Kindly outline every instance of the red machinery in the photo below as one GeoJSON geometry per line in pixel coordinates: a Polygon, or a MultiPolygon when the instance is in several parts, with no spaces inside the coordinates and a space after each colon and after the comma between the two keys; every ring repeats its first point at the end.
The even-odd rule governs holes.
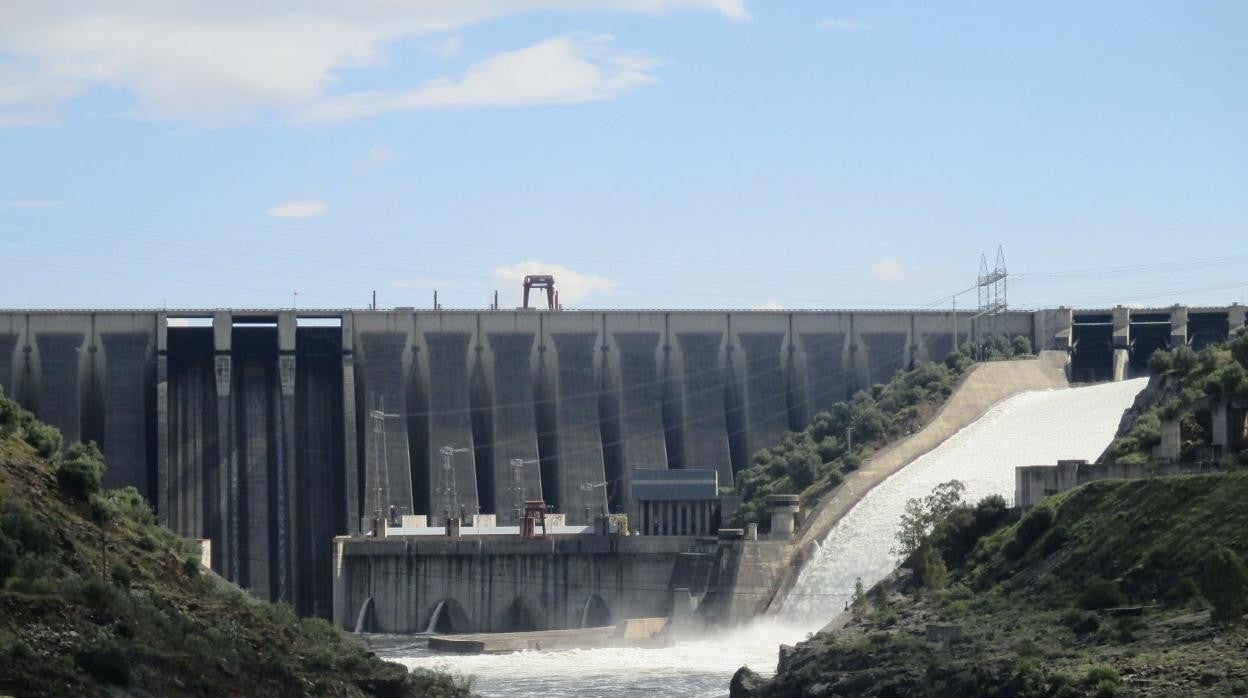
{"type": "Polygon", "coordinates": [[[521,535],[524,540],[537,540],[544,539],[547,533],[545,516],[547,511],[547,506],[543,500],[526,500],[524,514],[521,526],[521,535]],[[540,533],[536,530],[540,524],[540,533]]]}

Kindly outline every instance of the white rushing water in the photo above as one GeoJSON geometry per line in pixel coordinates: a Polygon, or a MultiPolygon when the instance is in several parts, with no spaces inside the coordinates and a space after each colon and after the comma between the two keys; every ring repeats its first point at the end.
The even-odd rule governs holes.
{"type": "Polygon", "coordinates": [[[782,609],[779,617],[807,630],[816,630],[842,610],[849,600],[857,577],[869,588],[894,569],[899,559],[891,553],[907,499],[928,495],[936,485],[955,479],[965,484],[964,501],[973,502],[997,493],[1012,503],[1016,466],[1054,463],[1060,459],[1095,459],[1110,444],[1123,413],[1147,383],[1147,378],[1071,389],[1026,392],[1000,402],[979,419],[866,494],[829,532],[816,557],[805,566],[782,609]]]}
{"type": "Polygon", "coordinates": [[[1068,458],[1094,459],[1110,442],[1123,412],[1146,383],[1145,379],[1078,388],[1024,393],[997,404],[983,417],[872,490],[833,527],[817,555],[803,571],[778,618],[762,619],[744,628],[681,641],[662,649],[620,648],[459,656],[434,654],[407,638],[374,638],[378,654],[411,667],[435,668],[474,678],[474,691],[483,696],[548,696],[555,698],[589,695],[652,698],[656,696],[725,696],[732,673],[744,664],[763,674],[774,671],[779,643],[794,643],[830,621],[848,602],[856,577],[869,587],[893,569],[897,561],[890,551],[906,499],[927,495],[935,485],[956,478],[966,485],[965,499],[972,502],[994,493],[1013,498],[1014,466],[1049,463],[1068,458]]]}

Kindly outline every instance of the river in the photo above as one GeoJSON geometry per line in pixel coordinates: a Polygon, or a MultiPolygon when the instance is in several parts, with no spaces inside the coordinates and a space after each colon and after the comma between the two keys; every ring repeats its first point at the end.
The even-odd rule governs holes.
{"type": "Polygon", "coordinates": [[[1095,459],[1111,440],[1122,414],[1146,383],[1146,379],[1075,388],[1021,393],[994,406],[984,416],[870,491],[828,533],[817,556],[806,566],[777,617],[761,619],[745,627],[682,640],[662,649],[599,649],[460,656],[441,655],[427,651],[421,638],[373,636],[370,640],[379,655],[412,667],[429,667],[474,678],[473,690],[483,696],[549,696],[555,698],[587,695],[636,698],[662,696],[725,696],[732,673],[744,664],[761,673],[774,672],[778,644],[796,642],[827,623],[843,609],[859,576],[868,587],[891,571],[898,561],[890,551],[906,499],[927,495],[935,485],[956,478],[966,485],[965,499],[972,502],[994,493],[1013,498],[1014,466],[1051,463],[1059,459],[1095,459]]]}

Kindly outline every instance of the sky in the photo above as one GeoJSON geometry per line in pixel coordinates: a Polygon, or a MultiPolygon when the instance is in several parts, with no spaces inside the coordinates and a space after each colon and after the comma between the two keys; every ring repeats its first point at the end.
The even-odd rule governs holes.
{"type": "Polygon", "coordinates": [[[552,273],[567,308],[910,308],[973,306],[981,256],[1004,250],[1011,307],[1242,304],[1248,292],[1248,10],[1245,1],[1038,3],[728,0],[291,0],[193,2],[172,0],[4,0],[0,13],[0,306],[23,308],[367,307],[432,307],[434,291],[447,309],[517,305],[524,274],[552,273]]]}

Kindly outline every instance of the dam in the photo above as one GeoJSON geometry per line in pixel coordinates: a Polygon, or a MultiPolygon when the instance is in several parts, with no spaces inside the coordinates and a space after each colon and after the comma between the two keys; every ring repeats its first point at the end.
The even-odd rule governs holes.
{"type": "Polygon", "coordinates": [[[857,576],[869,587],[893,569],[898,561],[891,550],[907,498],[927,495],[935,484],[956,478],[968,485],[964,498],[969,502],[995,493],[1008,498],[1013,490],[1015,467],[1043,458],[1095,458],[1110,442],[1122,413],[1144,384],[1138,380],[1079,387],[1023,391],[1002,401],[944,442],[870,490],[821,540],[820,553],[805,565],[797,584],[776,613],[759,617],[745,625],[680,636],[671,647],[528,652],[502,655],[457,656],[434,653],[405,637],[377,636],[370,640],[380,655],[414,668],[433,668],[476,677],[473,690],[486,697],[536,696],[571,697],[592,694],[629,698],[660,695],[725,696],[733,673],[742,665],[764,674],[775,670],[778,646],[795,643],[833,620],[850,599],[857,576]]]}
{"type": "Polygon", "coordinates": [[[133,486],[150,499],[160,519],[183,536],[212,540],[212,568],[265,598],[288,601],[302,614],[331,616],[333,537],[361,533],[370,516],[426,515],[432,523],[473,514],[493,514],[500,523],[515,524],[519,501],[542,499],[573,524],[588,524],[603,513],[631,511],[629,474],[635,469],[712,469],[726,488],[755,451],[804,426],[813,414],[922,360],[939,360],[965,340],[991,335],[1026,336],[1035,348],[1071,351],[1073,375],[1082,380],[1121,378],[1144,370],[1154,348],[1217,341],[1244,324],[1244,306],[1232,307],[1009,311],[990,316],[938,310],[716,311],[507,311],[220,309],[184,310],[0,310],[0,388],[73,441],[97,441],[107,458],[109,487],[133,486]]]}

